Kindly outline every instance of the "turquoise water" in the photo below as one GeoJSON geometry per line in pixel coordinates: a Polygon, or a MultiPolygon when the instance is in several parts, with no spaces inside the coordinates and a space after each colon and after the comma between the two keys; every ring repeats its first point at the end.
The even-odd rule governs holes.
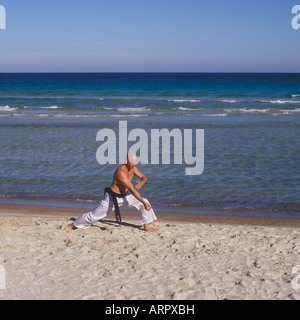
{"type": "Polygon", "coordinates": [[[198,213],[207,208],[220,209],[236,208],[256,212],[286,212],[288,216],[299,216],[300,174],[300,74],[0,74],[0,197],[3,201],[16,198],[30,198],[67,199],[81,203],[101,200],[104,187],[110,184],[115,165],[99,165],[96,159],[96,152],[101,143],[96,141],[97,131],[107,127],[118,133],[119,121],[127,121],[129,131],[136,128],[143,128],[151,137],[151,129],[200,129],[205,131],[204,172],[197,176],[185,176],[186,163],[175,165],[172,160],[170,165],[139,164],[139,168],[149,177],[149,182],[141,191],[154,205],[178,208],[183,207],[196,209],[198,213]]]}

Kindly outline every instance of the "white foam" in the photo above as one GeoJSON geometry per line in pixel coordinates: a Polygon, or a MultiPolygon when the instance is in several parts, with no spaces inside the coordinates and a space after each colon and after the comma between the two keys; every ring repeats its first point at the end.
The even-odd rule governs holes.
{"type": "Polygon", "coordinates": [[[26,117],[47,118],[91,118],[112,117],[119,117],[117,118],[124,117],[142,117],[150,115],[145,113],[141,114],[113,114],[106,115],[100,114],[59,114],[39,113],[34,114],[30,113],[12,113],[10,114],[0,114],[0,117],[12,116],[21,117],[26,117]]]}
{"type": "Polygon", "coordinates": [[[218,101],[225,103],[235,103],[238,101],[234,99],[219,99],[218,101]]]}
{"type": "Polygon", "coordinates": [[[298,109],[286,110],[281,110],[279,111],[285,114],[298,113],[300,112],[300,108],[296,108],[298,109]]]}
{"type": "Polygon", "coordinates": [[[300,94],[295,94],[291,96],[293,97],[292,98],[300,97],[300,94]]]}
{"type": "Polygon", "coordinates": [[[247,113],[251,114],[260,113],[268,113],[273,112],[276,110],[277,112],[271,114],[273,115],[292,114],[298,113],[300,112],[300,108],[292,109],[282,109],[278,110],[269,108],[267,109],[256,109],[252,108],[252,109],[243,108],[240,108],[236,109],[224,109],[225,112],[232,113],[247,113]]]}
{"type": "Polygon", "coordinates": [[[251,113],[264,113],[270,111],[270,109],[255,109],[251,108],[253,109],[241,108],[237,108],[239,109],[224,109],[225,112],[230,112],[228,113],[234,112],[251,113]]]}
{"type": "Polygon", "coordinates": [[[15,107],[16,108],[12,107],[11,107],[7,105],[5,106],[0,106],[0,111],[1,111],[9,112],[14,111],[19,109],[15,107]]]}
{"type": "Polygon", "coordinates": [[[44,107],[41,108],[43,109],[57,109],[62,108],[56,105],[52,105],[54,106],[44,107]]]}
{"type": "Polygon", "coordinates": [[[186,102],[191,103],[201,102],[201,100],[189,99],[173,99],[171,100],[166,100],[169,102],[184,103],[186,102]]]}
{"type": "Polygon", "coordinates": [[[181,107],[177,107],[179,108],[172,108],[174,109],[184,111],[192,111],[196,109],[181,107]]]}
{"type": "Polygon", "coordinates": [[[98,115],[84,115],[76,114],[78,115],[66,114],[50,114],[42,113],[38,114],[26,113],[14,113],[10,115],[21,117],[37,117],[48,118],[46,117],[53,118],[62,118],[73,117],[77,118],[78,117],[82,118],[87,117],[95,117],[98,115]]]}
{"type": "Polygon", "coordinates": [[[139,108],[117,108],[117,111],[124,112],[147,112],[151,111],[151,109],[143,107],[139,108]]]}
{"type": "Polygon", "coordinates": [[[279,104],[300,104],[300,101],[284,100],[260,100],[258,101],[264,103],[279,104]]]}
{"type": "Polygon", "coordinates": [[[214,117],[223,117],[229,115],[225,113],[221,113],[223,114],[204,114],[201,116],[214,117]]]}

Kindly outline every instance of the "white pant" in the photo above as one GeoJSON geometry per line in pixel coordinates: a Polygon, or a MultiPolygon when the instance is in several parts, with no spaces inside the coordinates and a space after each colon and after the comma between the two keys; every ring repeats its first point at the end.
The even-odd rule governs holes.
{"type": "MultiPolygon", "coordinates": [[[[114,208],[113,202],[110,194],[106,192],[103,199],[100,203],[97,208],[92,211],[85,214],[78,218],[74,223],[75,228],[84,229],[90,227],[94,223],[102,219],[112,212],[114,208]]],[[[152,208],[148,212],[142,203],[132,195],[130,194],[123,198],[116,198],[118,202],[119,207],[124,206],[136,208],[140,212],[143,225],[144,224],[148,224],[158,219],[157,218],[152,208]]],[[[148,199],[142,198],[148,203],[149,203],[148,199]]]]}

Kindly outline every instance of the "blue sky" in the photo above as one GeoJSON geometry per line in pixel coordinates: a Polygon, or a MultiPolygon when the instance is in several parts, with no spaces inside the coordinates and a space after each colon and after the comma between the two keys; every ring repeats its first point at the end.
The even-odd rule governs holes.
{"type": "Polygon", "coordinates": [[[294,30],[291,26],[292,15],[291,10],[294,5],[300,4],[300,0],[159,0],[50,0],[0,0],[0,4],[6,8],[7,30],[0,30],[0,72],[300,72],[300,30],[294,30]]]}

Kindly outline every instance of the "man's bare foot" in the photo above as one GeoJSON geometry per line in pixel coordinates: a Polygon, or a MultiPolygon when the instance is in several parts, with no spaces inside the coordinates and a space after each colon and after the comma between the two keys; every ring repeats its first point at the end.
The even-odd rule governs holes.
{"type": "Polygon", "coordinates": [[[65,229],[65,231],[69,231],[75,229],[76,228],[73,223],[69,224],[65,229]]]}
{"type": "Polygon", "coordinates": [[[157,232],[158,230],[158,229],[150,227],[148,224],[144,224],[144,230],[148,232],[157,232]]]}

